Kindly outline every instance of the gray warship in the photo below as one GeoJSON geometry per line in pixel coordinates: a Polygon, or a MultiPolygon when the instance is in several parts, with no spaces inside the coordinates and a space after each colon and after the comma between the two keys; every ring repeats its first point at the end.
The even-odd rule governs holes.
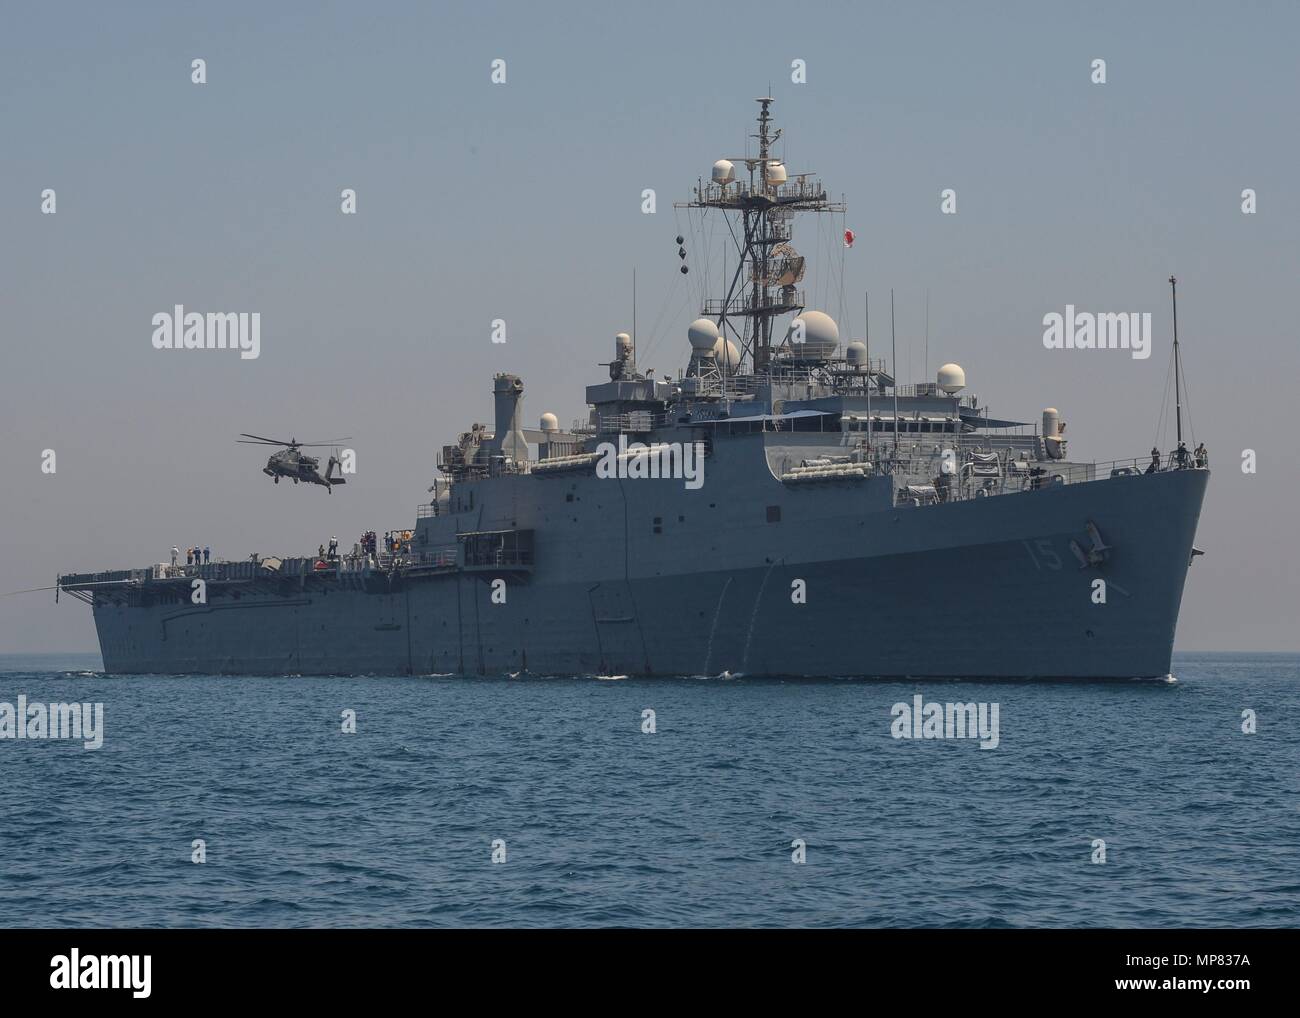
{"type": "Polygon", "coordinates": [[[773,151],[772,98],[763,97],[751,156],[719,160],[682,208],[727,218],[735,244],[724,297],[708,301],[687,331],[689,363],[672,378],[638,370],[634,337],[617,335],[607,379],[586,387],[587,414],[564,431],[549,412],[536,430],[523,427],[523,382],[509,373],[494,377],[494,426],[475,424],[442,450],[430,501],[418,506],[411,529],[325,553],[60,575],[57,589],[91,605],[106,671],[111,673],[712,675],[1021,678],[1168,677],[1178,614],[1209,470],[1207,458],[1182,446],[1173,453],[1105,463],[1071,461],[1060,414],[1050,407],[1030,424],[995,417],[969,393],[960,366],[944,364],[933,381],[903,385],[863,341],[842,342],[834,319],[805,305],[804,260],[791,244],[796,215],[843,211],[813,174],[790,174],[773,151]]]}

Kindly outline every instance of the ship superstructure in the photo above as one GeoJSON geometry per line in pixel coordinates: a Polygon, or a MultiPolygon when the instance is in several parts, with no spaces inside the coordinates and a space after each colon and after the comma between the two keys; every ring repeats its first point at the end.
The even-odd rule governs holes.
{"type": "Polygon", "coordinates": [[[668,379],[638,370],[632,336],[617,335],[607,380],[586,387],[587,415],[565,431],[549,412],[535,430],[523,427],[523,381],[506,372],[493,379],[494,425],[475,424],[441,451],[438,478],[409,531],[336,554],[62,575],[59,588],[93,604],[106,670],[117,672],[312,673],[471,673],[1019,677],[1138,677],[1166,675],[1208,469],[1204,456],[1186,453],[1107,463],[1071,461],[1060,413],[1048,407],[1030,423],[996,417],[967,392],[963,368],[946,363],[932,381],[902,385],[861,340],[842,341],[834,318],[804,305],[804,260],[793,245],[796,216],[840,211],[811,173],[791,175],[773,154],[770,97],[760,103],[755,156],[719,160],[686,206],[732,217],[736,251],[724,295],[707,299],[687,331],[686,367],[668,379]]]}

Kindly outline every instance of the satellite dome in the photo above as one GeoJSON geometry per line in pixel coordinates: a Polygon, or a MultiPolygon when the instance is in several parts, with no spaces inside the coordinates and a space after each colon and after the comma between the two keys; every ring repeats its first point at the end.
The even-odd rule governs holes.
{"type": "Polygon", "coordinates": [[[838,326],[830,316],[822,312],[813,310],[804,312],[793,321],[790,339],[790,347],[793,358],[817,360],[832,357],[839,342],[838,326]],[[804,339],[802,343],[793,342],[801,325],[804,339]]]}
{"type": "Polygon", "coordinates": [[[540,417],[540,430],[549,433],[557,432],[559,430],[558,419],[554,413],[546,412],[540,417]]]}
{"type": "Polygon", "coordinates": [[[849,364],[855,367],[860,367],[866,365],[868,352],[865,343],[855,340],[846,345],[846,354],[849,364]]]}
{"type": "Polygon", "coordinates": [[[713,348],[713,355],[723,369],[729,372],[734,372],[740,365],[740,352],[735,343],[719,336],[713,348]]]}
{"type": "Polygon", "coordinates": [[[770,184],[782,184],[786,182],[788,178],[786,169],[782,163],[778,162],[769,162],[767,170],[767,179],[770,184]]]}
{"type": "Polygon", "coordinates": [[[966,384],[964,370],[958,365],[954,363],[947,363],[939,368],[937,374],[937,383],[939,388],[947,394],[954,394],[965,388],[966,384]]]}
{"type": "Polygon", "coordinates": [[[688,339],[693,350],[699,355],[713,350],[719,338],[719,332],[717,326],[711,319],[701,318],[693,322],[688,328],[688,339]]]}
{"type": "Polygon", "coordinates": [[[733,163],[725,159],[719,159],[713,164],[712,171],[712,179],[715,184],[725,185],[731,183],[734,179],[734,167],[733,163]]]}
{"type": "Polygon", "coordinates": [[[630,350],[632,345],[631,336],[627,333],[617,333],[615,339],[616,351],[620,351],[630,350]]]}

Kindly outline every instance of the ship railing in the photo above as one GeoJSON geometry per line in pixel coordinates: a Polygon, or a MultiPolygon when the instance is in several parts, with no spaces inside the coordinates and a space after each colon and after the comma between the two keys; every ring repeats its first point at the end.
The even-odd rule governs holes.
{"type": "Polygon", "coordinates": [[[65,587],[85,585],[115,583],[124,583],[143,578],[135,574],[146,574],[150,570],[113,570],[90,573],[78,573],[64,574],[59,577],[60,584],[65,587]]]}
{"type": "Polygon", "coordinates": [[[426,561],[426,554],[412,551],[399,551],[395,552],[379,552],[373,558],[377,570],[384,572],[424,564],[433,564],[426,561]]]}
{"type": "Polygon", "coordinates": [[[700,377],[691,396],[696,397],[735,397],[751,395],[762,388],[766,380],[758,376],[750,374],[733,374],[726,376],[717,375],[700,377]]]}
{"type": "MultiPolygon", "coordinates": [[[[895,386],[900,397],[930,397],[949,398],[947,394],[938,388],[937,383],[908,383],[895,386]]],[[[974,409],[976,405],[976,397],[969,394],[958,396],[958,406],[974,409]]],[[[882,397],[886,402],[888,408],[888,398],[894,393],[894,388],[886,386],[887,396],[882,397]]]]}
{"type": "Polygon", "coordinates": [[[503,568],[530,571],[534,563],[534,530],[520,530],[473,532],[457,535],[463,554],[463,567],[468,570],[503,568]]]}
{"type": "Polygon", "coordinates": [[[897,478],[894,499],[895,507],[936,504],[1033,491],[1112,478],[1208,467],[1208,459],[1197,460],[1194,453],[1187,451],[1185,461],[1180,462],[1177,451],[1154,461],[1151,457],[1134,457],[1107,461],[1075,462],[1028,460],[1015,460],[1008,456],[999,459],[1000,476],[981,477],[960,473],[949,486],[938,482],[924,470],[918,472],[906,458],[894,461],[882,457],[876,468],[879,473],[893,475],[897,478]]]}
{"type": "Polygon", "coordinates": [[[1208,461],[1198,463],[1193,452],[1188,449],[1184,462],[1180,462],[1177,450],[1155,460],[1150,456],[1084,463],[1064,463],[1049,460],[1030,464],[1044,469],[1048,475],[1061,477],[1065,484],[1137,474],[1158,473],[1187,469],[1208,467],[1208,461]]]}
{"type": "Polygon", "coordinates": [[[628,413],[599,415],[599,432],[606,434],[647,432],[668,426],[670,422],[670,414],[663,412],[641,411],[633,411],[628,413]]]}
{"type": "Polygon", "coordinates": [[[756,295],[751,291],[737,298],[711,298],[706,300],[702,307],[702,313],[708,317],[723,315],[739,315],[758,310],[801,308],[806,306],[806,298],[805,291],[793,287],[777,289],[774,293],[762,292],[756,295]]]}
{"type": "MultiPolygon", "coordinates": [[[[789,347],[778,349],[777,356],[767,362],[767,377],[757,375],[745,376],[751,380],[755,389],[772,380],[784,383],[795,383],[814,384],[822,380],[822,369],[779,356],[784,352],[788,352],[789,347]]],[[[865,383],[867,376],[864,372],[862,378],[865,383]]]]}
{"type": "Polygon", "coordinates": [[[758,376],[750,374],[737,374],[728,376],[724,379],[724,383],[721,387],[723,394],[729,396],[752,394],[760,390],[766,381],[758,376]]]}
{"type": "Polygon", "coordinates": [[[781,202],[796,202],[800,201],[823,202],[827,200],[827,194],[821,181],[807,177],[798,177],[783,184],[775,185],[768,184],[765,193],[761,186],[751,186],[748,182],[734,181],[724,186],[716,183],[708,183],[697,190],[699,200],[705,203],[723,205],[742,204],[757,194],[764,194],[781,202]]]}
{"type": "Polygon", "coordinates": [[[458,568],[460,564],[458,550],[445,548],[429,551],[423,551],[402,557],[406,564],[426,568],[449,569],[458,568]]]}

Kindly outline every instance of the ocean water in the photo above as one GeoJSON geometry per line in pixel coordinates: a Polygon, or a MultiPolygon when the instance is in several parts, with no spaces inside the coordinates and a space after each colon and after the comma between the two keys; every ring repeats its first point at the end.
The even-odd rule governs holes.
{"type": "Polygon", "coordinates": [[[103,702],[103,746],[89,751],[80,742],[0,739],[0,926],[588,926],[1300,926],[1300,655],[1182,655],[1175,660],[1178,683],[1023,683],[502,677],[268,678],[102,676],[97,657],[0,658],[0,702],[103,702]],[[999,745],[981,750],[977,741],[894,739],[891,708],[919,693],[928,701],[998,703],[999,745]],[[1256,711],[1257,733],[1242,734],[1242,711],[1256,711]],[[342,711],[356,711],[356,734],[342,732],[342,711]],[[206,863],[191,862],[193,840],[205,841],[206,863]],[[795,838],[807,846],[804,864],[791,862],[795,838]],[[1106,862],[1093,863],[1095,838],[1106,841],[1106,862]],[[644,710],[655,711],[655,733],[642,732],[644,710]],[[496,839],[505,841],[506,862],[491,861],[496,839]]]}

